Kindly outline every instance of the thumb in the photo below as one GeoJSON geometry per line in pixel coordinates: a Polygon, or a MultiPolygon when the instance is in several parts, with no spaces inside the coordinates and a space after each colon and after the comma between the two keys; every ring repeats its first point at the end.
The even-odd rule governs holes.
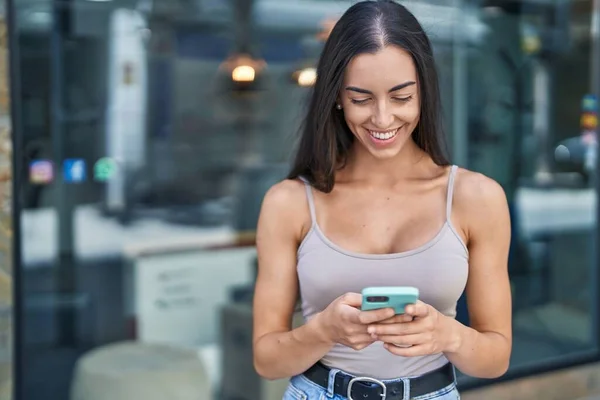
{"type": "Polygon", "coordinates": [[[426,317],[429,313],[429,306],[425,303],[419,300],[415,304],[411,304],[406,306],[405,309],[406,314],[415,317],[422,318],[426,317]]]}
{"type": "Polygon", "coordinates": [[[341,303],[357,308],[360,308],[362,304],[362,294],[350,292],[345,294],[340,298],[341,303]]]}

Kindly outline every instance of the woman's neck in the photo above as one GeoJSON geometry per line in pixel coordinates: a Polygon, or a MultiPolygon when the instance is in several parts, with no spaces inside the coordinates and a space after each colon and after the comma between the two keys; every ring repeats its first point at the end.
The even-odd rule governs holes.
{"type": "Polygon", "coordinates": [[[348,155],[345,165],[336,173],[336,181],[364,181],[377,186],[382,185],[389,186],[415,177],[435,166],[428,154],[418,147],[414,141],[409,140],[398,154],[394,157],[383,159],[378,159],[356,142],[348,155]]]}

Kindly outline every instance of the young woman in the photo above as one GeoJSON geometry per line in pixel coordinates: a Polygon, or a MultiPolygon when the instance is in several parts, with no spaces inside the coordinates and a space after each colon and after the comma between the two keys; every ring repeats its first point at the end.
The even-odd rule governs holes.
{"type": "Polygon", "coordinates": [[[430,42],[417,20],[404,6],[388,1],[362,1],[350,7],[335,26],[325,46],[317,70],[318,75],[294,164],[288,179],[273,186],[265,196],[258,225],[257,240],[259,266],[254,305],[254,365],[260,375],[269,379],[292,377],[284,399],[458,399],[454,367],[471,376],[483,378],[500,377],[508,368],[511,349],[511,302],[507,263],[510,235],[510,221],[503,189],[488,177],[449,165],[442,149],[438,81],[430,42]],[[405,314],[395,316],[392,309],[361,311],[361,289],[371,286],[413,286],[421,291],[418,303],[407,306],[405,314]],[[471,326],[465,326],[455,320],[457,300],[466,289],[471,326]],[[292,330],[291,318],[299,295],[306,324],[292,330]]]}

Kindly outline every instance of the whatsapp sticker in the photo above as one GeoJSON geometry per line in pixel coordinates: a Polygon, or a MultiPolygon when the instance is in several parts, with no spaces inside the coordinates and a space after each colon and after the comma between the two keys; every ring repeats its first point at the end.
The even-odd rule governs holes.
{"type": "Polygon", "coordinates": [[[94,168],[94,179],[97,181],[104,182],[111,179],[115,175],[117,168],[117,164],[115,160],[109,157],[105,157],[100,159],[95,163],[94,168]]]}

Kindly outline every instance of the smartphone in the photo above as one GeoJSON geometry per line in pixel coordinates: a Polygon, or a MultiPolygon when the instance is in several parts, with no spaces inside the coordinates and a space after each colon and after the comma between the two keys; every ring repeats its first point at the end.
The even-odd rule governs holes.
{"type": "Polygon", "coordinates": [[[397,314],[404,314],[406,305],[415,304],[419,297],[419,290],[414,287],[367,287],[362,290],[362,301],[361,310],[372,310],[384,308],[393,308],[397,314]]]}

